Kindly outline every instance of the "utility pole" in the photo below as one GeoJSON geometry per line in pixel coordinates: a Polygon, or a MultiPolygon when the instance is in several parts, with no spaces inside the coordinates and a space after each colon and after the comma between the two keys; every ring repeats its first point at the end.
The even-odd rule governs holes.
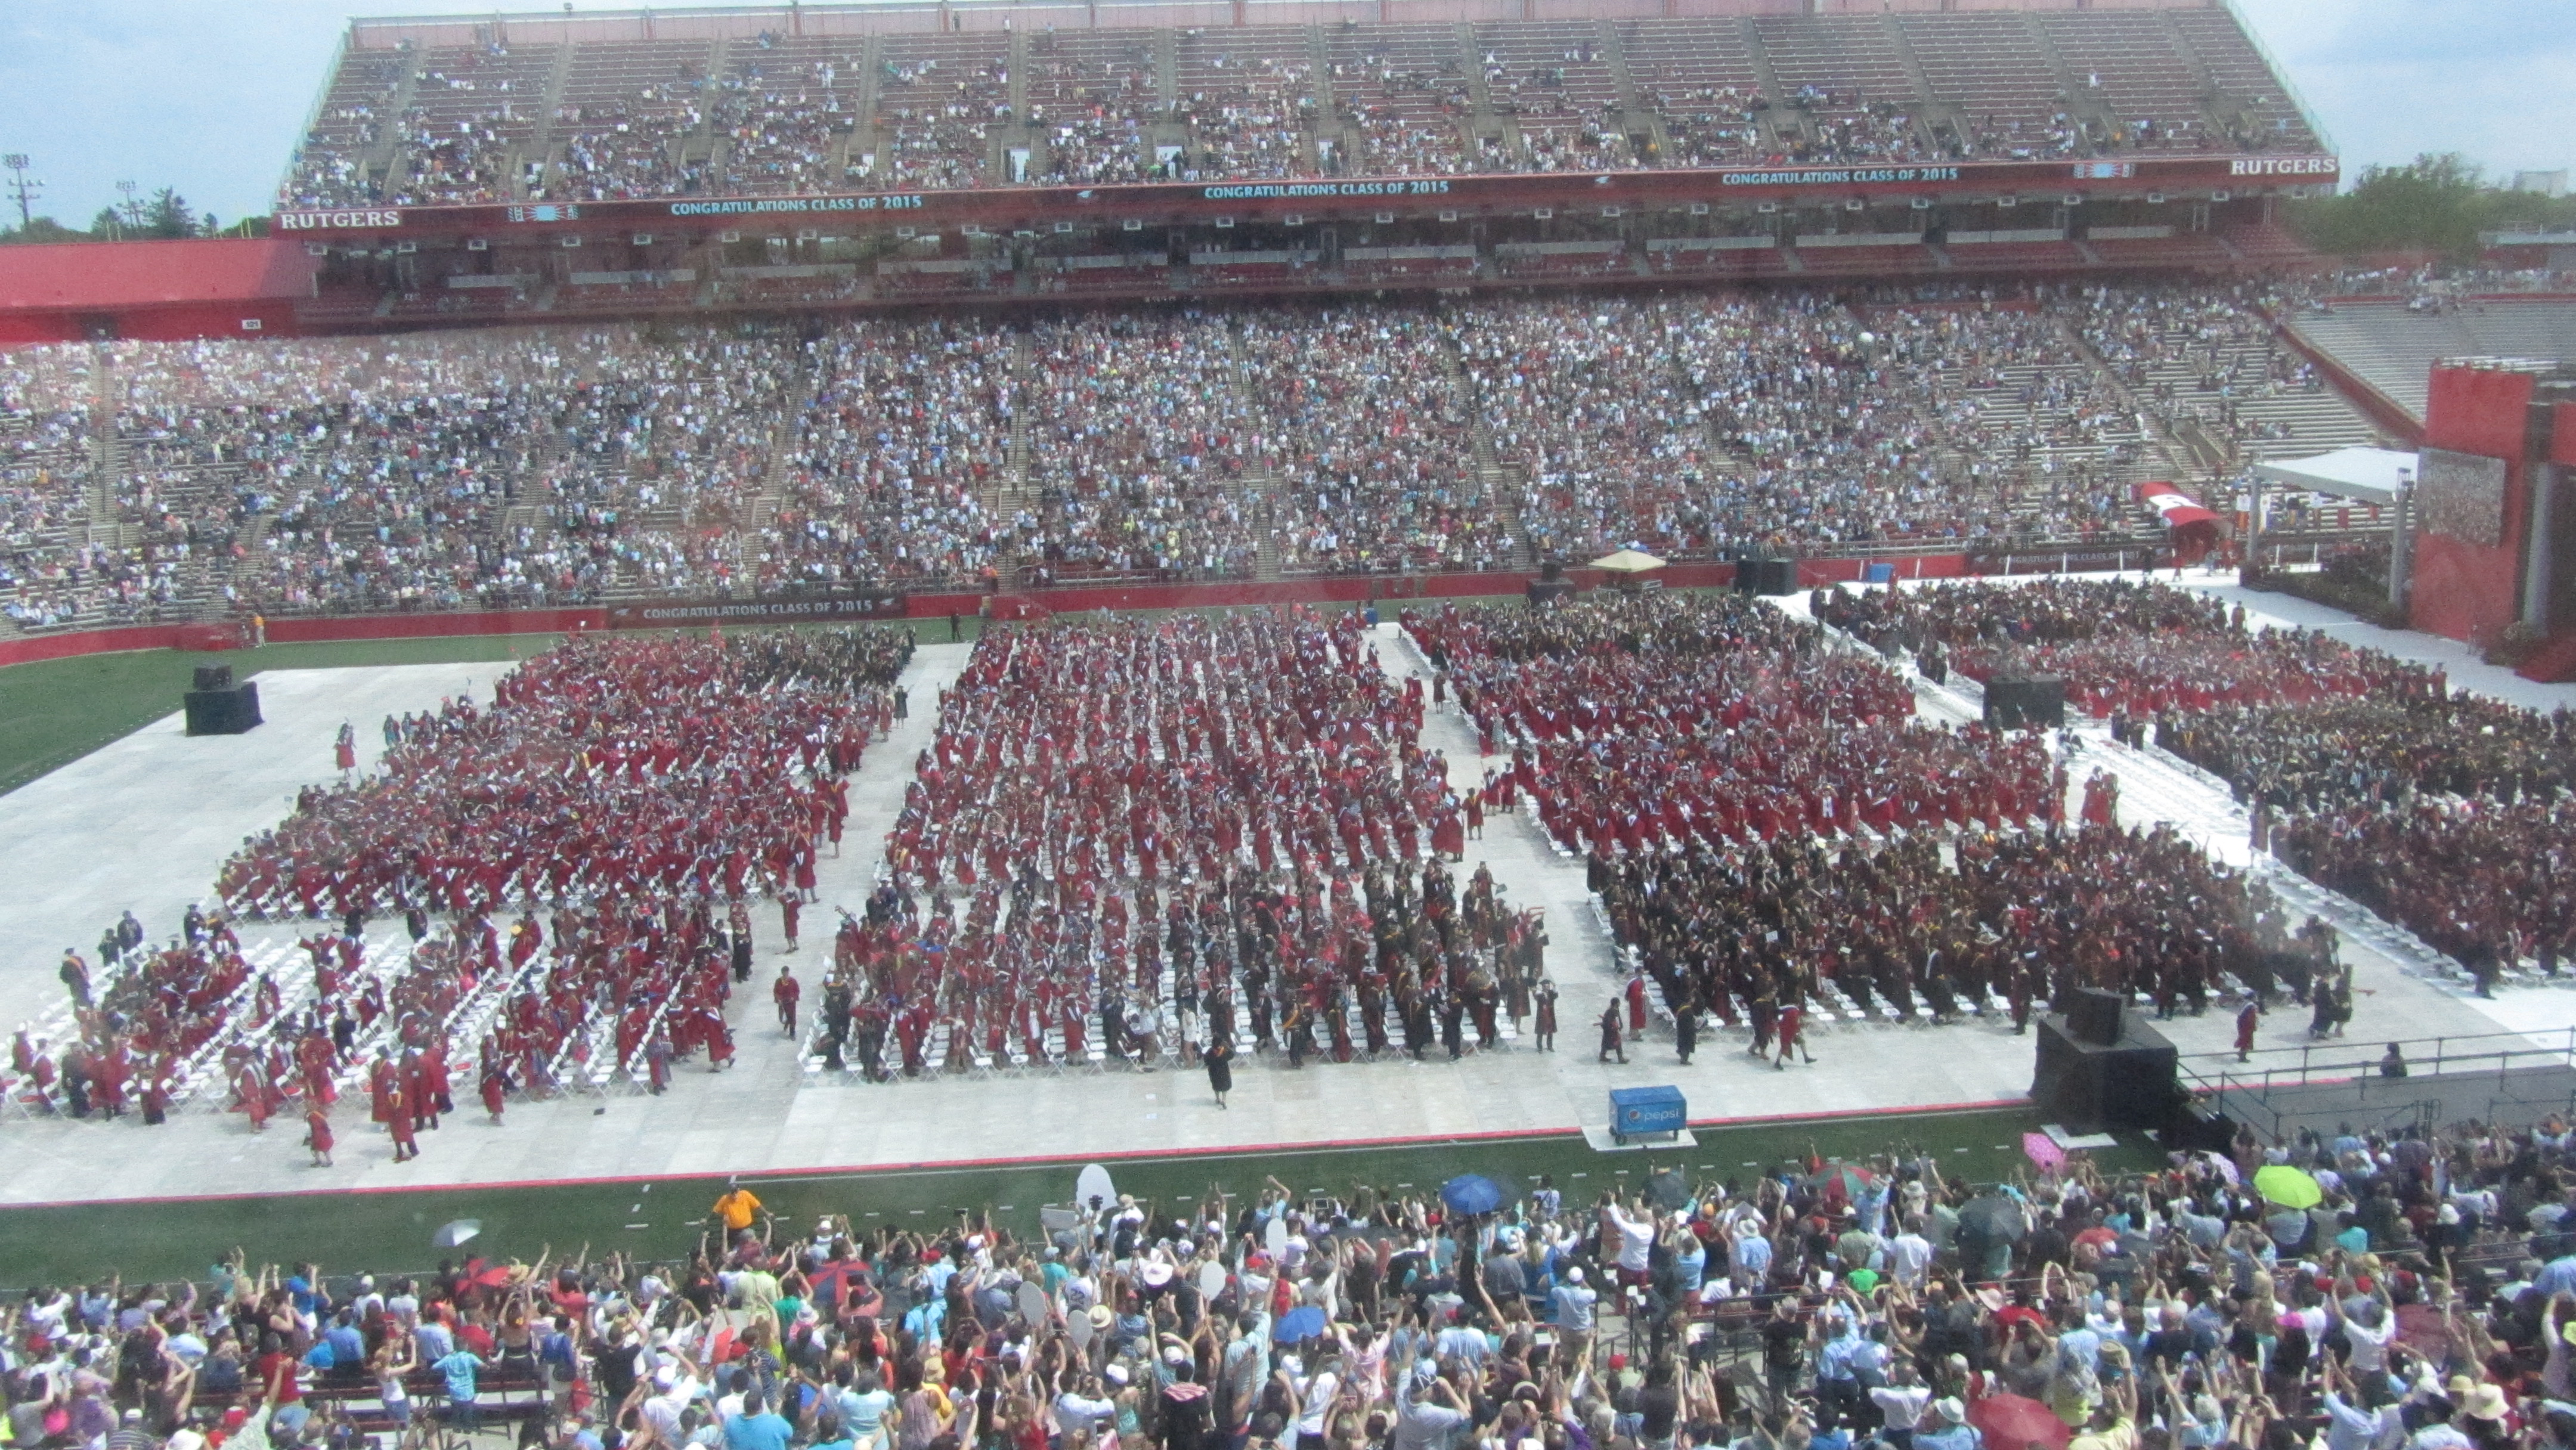
{"type": "Polygon", "coordinates": [[[139,184],[132,180],[120,180],[114,185],[124,198],[119,209],[126,228],[139,233],[142,228],[141,206],[135,199],[139,184]]]}
{"type": "Polygon", "coordinates": [[[13,174],[10,185],[21,219],[21,231],[26,230],[31,224],[30,204],[34,197],[42,193],[43,182],[29,179],[26,174],[31,162],[26,153],[10,153],[0,158],[0,165],[5,165],[13,174]]]}

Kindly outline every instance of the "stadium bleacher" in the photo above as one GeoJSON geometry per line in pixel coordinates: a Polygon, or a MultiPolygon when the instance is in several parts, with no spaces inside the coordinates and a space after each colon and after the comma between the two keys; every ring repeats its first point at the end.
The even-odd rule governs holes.
{"type": "MultiPolygon", "coordinates": [[[[2249,213],[2148,225],[1994,201],[1965,222],[1920,196],[1783,213],[1537,209],[1508,232],[1435,231],[1387,211],[1329,232],[1274,217],[1192,234],[1124,223],[928,226],[887,236],[620,233],[585,251],[460,241],[442,267],[378,264],[332,246],[310,315],[351,329],[549,323],[429,342],[129,344],[97,357],[105,404],[9,409],[7,601],[22,628],[189,613],[524,604],[790,579],[918,584],[1520,566],[1638,539],[1683,558],[1749,538],[1811,550],[2120,532],[2145,523],[2120,484],[2233,461],[2246,443],[2327,442],[2369,430],[2285,347],[2251,296],[2206,287],[2138,322],[2133,288],[2052,295],[2036,277],[2183,263],[2220,272],[2304,252],[2249,213]],[[997,299],[1127,305],[1194,292],[1198,311],[971,319],[920,342],[923,319],[780,318],[799,309],[997,299]],[[861,378],[975,399],[962,437],[842,399],[833,438],[810,436],[797,411],[861,378]],[[1774,388],[1821,388],[1864,419],[1856,435],[1717,385],[1716,348],[1774,388]],[[1418,287],[1428,310],[1361,314],[1287,306],[1294,293],[1418,287]],[[1618,283],[1707,278],[1779,285],[1763,297],[1619,298],[1618,283]],[[1323,369],[1337,401],[1399,433],[1365,449],[1316,412],[1323,369]],[[846,355],[876,337],[940,365],[910,384],[846,355]],[[1524,286],[1594,301],[1519,300],[1487,290],[1524,286]]],[[[1591,171],[1746,163],[2044,159],[2319,142],[2257,45],[2226,9],[1559,18],[1126,27],[1113,7],[1088,24],[999,24],[991,11],[670,30],[530,17],[429,30],[356,22],[282,190],[305,205],[549,202],[1312,176],[1591,171]]],[[[90,359],[74,346],[35,364],[71,376],[90,359]]]]}
{"type": "Polygon", "coordinates": [[[2328,307],[2303,310],[2291,320],[2291,329],[2418,419],[2424,417],[2431,365],[2444,358],[2490,357],[2546,360],[2576,358],[2576,302],[2542,298],[2505,300],[2474,297],[2417,307],[2399,299],[2337,299],[2328,307]]]}
{"type": "Polygon", "coordinates": [[[524,195],[532,168],[525,154],[548,115],[547,99],[561,46],[512,46],[497,44],[422,51],[411,85],[412,100],[398,124],[394,170],[385,189],[386,199],[405,204],[466,203],[524,195]]]}
{"type": "Polygon", "coordinates": [[[1904,16],[1898,24],[1928,83],[1928,98],[1945,112],[1960,155],[1981,158],[2037,159],[2075,154],[2081,139],[2070,114],[2073,106],[2040,40],[2022,14],[2003,12],[1904,16]]]}
{"type": "MultiPolygon", "coordinates": [[[[0,560],[19,627],[254,608],[275,612],[528,606],[778,583],[976,587],[997,580],[1264,578],[1403,569],[1526,567],[1637,544],[1672,558],[1708,558],[1750,541],[1803,552],[2148,536],[2128,484],[2375,439],[2370,424],[2274,331],[2280,294],[2194,284],[2074,289],[2046,299],[1859,300],[1822,290],[1478,298],[1114,309],[1021,321],[988,317],[591,324],[366,339],[78,345],[13,353],[0,448],[12,524],[0,560]],[[112,429],[93,423],[92,394],[115,399],[112,429]]],[[[573,273],[557,296],[608,313],[642,295],[718,286],[827,291],[858,285],[852,270],[827,263],[717,280],[672,273],[573,273]]],[[[1160,253],[1063,258],[1043,284],[1094,298],[1166,287],[1160,253]]],[[[1506,266],[1559,277],[1636,265],[1618,242],[1569,242],[1502,251],[1506,266]]],[[[875,279],[933,296],[971,296],[1012,279],[969,261],[922,260],[875,279]]],[[[1473,248],[1420,246],[1351,258],[1354,267],[1473,268],[1473,248]]],[[[1866,276],[1891,245],[1808,246],[1807,267],[1866,276]]],[[[1675,270],[1775,256],[1777,248],[1666,248],[1675,270]]],[[[1191,272],[1299,267],[1299,257],[1196,253],[1191,272]]]]}
{"type": "Polygon", "coordinates": [[[1118,26],[1114,10],[1081,27],[908,29],[921,16],[889,11],[880,33],[722,35],[409,46],[395,27],[361,25],[324,90],[280,198],[304,205],[815,192],[863,182],[906,189],[1112,182],[1158,175],[1255,179],[1324,174],[1423,175],[1761,162],[2037,158],[2236,150],[2315,151],[2319,140],[2288,88],[2227,8],[1490,20],[1453,24],[1274,25],[1179,29],[1118,26]]]}

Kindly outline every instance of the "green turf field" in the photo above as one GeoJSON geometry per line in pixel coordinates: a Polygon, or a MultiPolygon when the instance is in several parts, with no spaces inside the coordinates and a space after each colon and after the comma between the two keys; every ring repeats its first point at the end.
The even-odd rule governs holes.
{"type": "MultiPolygon", "coordinates": [[[[435,1265],[432,1231],[453,1218],[481,1219],[480,1253],[533,1259],[544,1246],[669,1258],[687,1254],[723,1181],[710,1178],[362,1193],[340,1193],[0,1210],[0,1290],[122,1273],[128,1281],[196,1276],[238,1246],[256,1263],[319,1260],[328,1271],[421,1269],[435,1265]]],[[[2035,1110],[1886,1115],[1700,1131],[1698,1148],[1602,1154],[1572,1135],[1277,1153],[1218,1153],[1112,1163],[1120,1190],[1165,1201],[1197,1198],[1218,1183],[1236,1195],[1258,1192],[1267,1174],[1295,1189],[1347,1196],[1355,1185],[1427,1195],[1456,1173],[1477,1172],[1523,1182],[1551,1173],[1571,1206],[1605,1187],[1639,1183],[1652,1168],[1678,1166],[1696,1178],[1743,1178],[1813,1149],[1827,1157],[1863,1157],[1901,1142],[1938,1155],[1946,1173],[1991,1182],[2021,1168],[2020,1135],[2039,1126],[2035,1110]]],[[[775,1213],[802,1228],[824,1212],[847,1214],[856,1225],[925,1225],[988,1206],[1015,1232],[1035,1232],[1039,1205],[1070,1200],[1077,1161],[991,1167],[755,1176],[749,1184],[775,1213]]],[[[281,1127],[256,1149],[278,1159],[282,1188],[302,1175],[292,1133],[281,1127]]],[[[2145,1139],[2123,1134],[2120,1148],[2097,1155],[2106,1168],[2144,1167],[2154,1156],[2145,1139]]],[[[852,1112],[898,1107],[903,1088],[850,1088],[852,1112]]],[[[346,1156],[380,1151],[380,1139],[352,1131],[341,1147],[346,1156]]],[[[125,1148],[141,1147],[122,1128],[100,1128],[125,1148]]],[[[639,1100],[617,1099],[610,1112],[649,1112],[639,1100]]],[[[446,1131],[480,1132],[465,1116],[446,1131]]],[[[436,1157],[437,1134],[425,1134],[427,1154],[436,1157]]]]}

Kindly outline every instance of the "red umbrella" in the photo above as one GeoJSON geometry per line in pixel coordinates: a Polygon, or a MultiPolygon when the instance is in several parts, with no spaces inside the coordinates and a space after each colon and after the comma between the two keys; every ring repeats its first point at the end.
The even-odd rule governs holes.
{"type": "Polygon", "coordinates": [[[505,1267],[491,1265],[487,1260],[476,1258],[468,1261],[465,1267],[465,1276],[469,1282],[486,1287],[502,1287],[510,1281],[512,1271],[505,1267]]]}
{"type": "Polygon", "coordinates": [[[1998,1394],[1981,1399],[1968,1406],[1968,1419],[1981,1433],[1986,1450],[2064,1450],[2071,1438],[2071,1429],[2042,1402],[2018,1395],[1998,1394]]]}

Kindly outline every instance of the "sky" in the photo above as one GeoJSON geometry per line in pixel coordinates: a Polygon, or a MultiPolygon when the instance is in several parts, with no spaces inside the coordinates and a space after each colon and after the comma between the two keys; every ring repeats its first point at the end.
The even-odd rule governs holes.
{"type": "MultiPolygon", "coordinates": [[[[118,199],[117,181],[135,180],[145,195],[165,185],[226,222],[266,210],[349,14],[348,0],[7,0],[0,4],[0,152],[26,153],[46,187],[37,210],[77,227],[118,199]]],[[[2495,175],[2576,165],[2576,0],[2240,0],[2241,7],[2335,143],[2348,179],[2371,163],[2400,163],[2426,152],[2460,151],[2495,175]]],[[[490,14],[491,0],[393,0],[373,14],[490,14]]],[[[575,0],[581,10],[613,8],[592,0],[575,0]]]]}

